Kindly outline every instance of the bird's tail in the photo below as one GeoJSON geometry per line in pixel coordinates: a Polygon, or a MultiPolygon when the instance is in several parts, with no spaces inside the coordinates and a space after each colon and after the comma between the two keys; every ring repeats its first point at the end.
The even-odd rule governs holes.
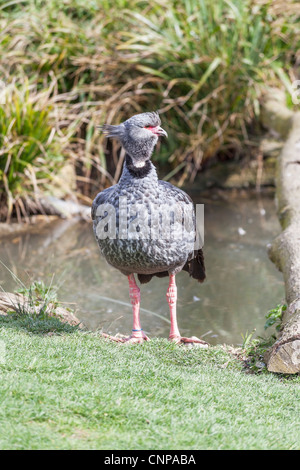
{"type": "Polygon", "coordinates": [[[205,269],[204,257],[202,249],[200,249],[194,252],[194,258],[188,261],[187,262],[183,268],[183,270],[187,271],[190,275],[192,278],[196,279],[201,283],[205,280],[206,276],[205,269]]]}

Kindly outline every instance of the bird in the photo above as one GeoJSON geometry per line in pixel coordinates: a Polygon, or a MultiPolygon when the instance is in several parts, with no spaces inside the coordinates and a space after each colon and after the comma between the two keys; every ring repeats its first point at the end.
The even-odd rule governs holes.
{"type": "Polygon", "coordinates": [[[112,336],[104,333],[103,335],[115,341],[133,344],[150,340],[141,326],[140,313],[141,293],[135,276],[141,284],[149,283],[153,276],[170,278],[166,294],[170,315],[170,327],[169,340],[178,343],[207,343],[199,338],[181,336],[178,325],[176,308],[177,300],[177,289],[175,277],[181,270],[187,271],[191,277],[202,283],[206,278],[203,249],[195,246],[196,230],[195,211],[192,199],[183,191],[170,183],[158,178],[156,168],[151,160],[154,149],[160,137],[168,137],[167,133],[161,126],[161,121],[158,111],[136,114],[118,125],[104,124],[99,127],[107,138],[118,139],[125,152],[123,169],[118,183],[107,188],[98,193],[92,204],[91,212],[94,234],[102,254],[108,263],[128,278],[129,292],[133,314],[133,327],[129,337],[112,336]]]}

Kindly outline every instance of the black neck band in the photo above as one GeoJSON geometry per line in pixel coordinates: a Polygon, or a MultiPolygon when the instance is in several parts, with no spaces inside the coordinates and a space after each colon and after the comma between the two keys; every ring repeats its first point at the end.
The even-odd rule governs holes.
{"type": "Polygon", "coordinates": [[[143,178],[147,176],[150,172],[152,167],[150,160],[146,160],[144,166],[139,168],[139,167],[134,166],[132,159],[127,153],[125,158],[126,164],[126,166],[128,169],[131,175],[135,178],[143,178]]]}

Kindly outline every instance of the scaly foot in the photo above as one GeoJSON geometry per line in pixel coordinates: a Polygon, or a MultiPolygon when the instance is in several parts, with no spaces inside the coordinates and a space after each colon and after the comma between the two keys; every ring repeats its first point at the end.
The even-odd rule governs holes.
{"type": "Polygon", "coordinates": [[[124,336],[112,336],[102,332],[102,336],[109,339],[109,340],[121,343],[130,344],[135,344],[142,343],[145,341],[150,341],[150,338],[143,332],[138,334],[133,334],[128,337],[124,336]]]}
{"type": "Polygon", "coordinates": [[[190,343],[201,344],[207,346],[210,344],[194,336],[190,337],[192,338],[184,337],[183,337],[179,335],[170,335],[169,338],[169,340],[174,342],[177,344],[186,344],[190,343]]]}
{"type": "Polygon", "coordinates": [[[150,341],[150,338],[146,335],[144,333],[142,337],[137,337],[132,335],[129,337],[124,339],[124,343],[129,344],[134,344],[143,343],[145,341],[150,341]]]}

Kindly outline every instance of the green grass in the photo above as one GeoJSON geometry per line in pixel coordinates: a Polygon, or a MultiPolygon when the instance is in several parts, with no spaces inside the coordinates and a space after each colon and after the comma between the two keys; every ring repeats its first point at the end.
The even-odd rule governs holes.
{"type": "Polygon", "coordinates": [[[0,449],[7,449],[198,449],[300,449],[299,434],[299,376],[287,378],[267,373],[254,374],[248,373],[242,362],[220,347],[186,349],[162,340],[153,339],[150,343],[136,346],[124,346],[101,339],[97,334],[73,329],[50,334],[34,333],[17,317],[0,317],[0,335],[2,356],[0,363],[1,386],[0,391],[0,449]]]}

